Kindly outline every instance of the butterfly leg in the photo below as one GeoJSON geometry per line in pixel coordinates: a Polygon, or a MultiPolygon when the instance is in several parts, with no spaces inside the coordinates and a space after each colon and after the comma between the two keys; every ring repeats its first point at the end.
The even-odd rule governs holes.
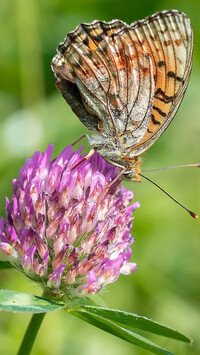
{"type": "Polygon", "coordinates": [[[86,160],[87,160],[95,153],[95,149],[91,149],[87,155],[82,159],[74,166],[73,165],[72,170],[76,168],[80,164],[86,160]]]}
{"type": "Polygon", "coordinates": [[[74,146],[76,144],[82,139],[86,137],[86,134],[83,135],[77,139],[74,143],[71,144],[71,146],[74,146]]]}
{"type": "Polygon", "coordinates": [[[104,198],[108,191],[111,187],[112,186],[117,182],[118,183],[114,186],[116,187],[119,183],[120,185],[121,180],[122,179],[120,179],[123,174],[124,174],[125,170],[126,169],[122,169],[122,171],[108,184],[107,185],[104,192],[101,197],[100,201],[98,202],[101,202],[104,198]]]}
{"type": "Polygon", "coordinates": [[[125,170],[126,169],[122,169],[122,171],[108,184],[106,188],[109,189],[115,182],[119,180],[120,183],[121,181],[120,177],[124,174],[125,170]]]}

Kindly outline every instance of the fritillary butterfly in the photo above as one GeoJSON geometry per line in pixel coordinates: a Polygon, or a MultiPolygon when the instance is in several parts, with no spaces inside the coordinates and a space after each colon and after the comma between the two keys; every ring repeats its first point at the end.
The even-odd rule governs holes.
{"type": "Polygon", "coordinates": [[[103,21],[95,21],[90,24],[81,24],[75,30],[67,35],[65,41],[59,45],[57,53],[52,62],[52,68],[55,74],[57,86],[72,109],[86,127],[93,132],[90,144],[107,161],[123,169],[123,178],[140,182],[140,166],[141,162],[140,155],[150,147],[161,135],[166,129],[172,120],[180,104],[188,84],[192,65],[193,43],[193,32],[191,23],[184,13],[174,10],[157,13],[143,20],[135,22],[129,25],[117,19],[107,23],[103,21]]]}

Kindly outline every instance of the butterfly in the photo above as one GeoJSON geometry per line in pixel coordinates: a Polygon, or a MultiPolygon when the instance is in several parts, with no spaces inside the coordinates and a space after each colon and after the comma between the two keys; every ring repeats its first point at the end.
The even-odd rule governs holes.
{"type": "Polygon", "coordinates": [[[193,46],[193,32],[191,23],[184,13],[174,10],[157,13],[140,21],[136,21],[129,25],[119,20],[114,20],[110,22],[94,21],[90,24],[82,23],[72,32],[68,33],[63,43],[58,46],[57,53],[52,62],[52,68],[56,77],[56,85],[67,102],[83,124],[93,133],[89,142],[92,148],[97,151],[106,161],[121,168],[123,173],[122,178],[140,182],[140,170],[141,160],[140,155],[150,147],[162,134],[171,122],[181,102],[189,81],[192,66],[193,46]]]}

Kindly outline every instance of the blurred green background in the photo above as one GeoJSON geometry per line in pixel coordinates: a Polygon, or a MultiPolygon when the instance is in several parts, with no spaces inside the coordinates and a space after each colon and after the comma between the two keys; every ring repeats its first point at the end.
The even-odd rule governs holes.
{"type": "MultiPolygon", "coordinates": [[[[185,12],[191,19],[194,29],[195,38],[193,71],[187,92],[175,119],[166,132],[144,156],[143,169],[150,169],[200,161],[199,145],[200,139],[200,18],[200,0],[132,1],[134,0],[73,0],[69,1],[59,0],[0,0],[0,11],[1,55],[0,63],[0,214],[5,216],[5,195],[10,197],[12,193],[12,179],[18,176],[18,172],[26,157],[32,156],[35,150],[43,151],[50,142],[55,144],[55,156],[67,145],[72,143],[87,130],[73,114],[55,87],[53,74],[50,67],[51,59],[55,54],[58,43],[63,40],[68,31],[73,30],[81,22],[88,22],[98,19],[109,21],[114,18],[118,18],[129,23],[161,10],[174,8],[185,12]]],[[[133,246],[133,259],[138,265],[139,270],[131,276],[121,276],[118,282],[107,287],[102,296],[109,307],[128,311],[149,317],[186,333],[194,339],[193,347],[162,338],[149,337],[176,354],[200,355],[200,245],[199,220],[194,220],[182,209],[170,200],[150,183],[143,181],[142,185],[129,182],[124,183],[127,188],[133,190],[135,195],[134,199],[140,202],[141,208],[136,210],[133,234],[136,240],[133,246]]],[[[66,354],[97,355],[144,355],[149,352],[135,347],[62,312],[58,311],[47,315],[43,323],[32,353],[40,355],[66,354]]],[[[151,173],[147,175],[158,183],[182,203],[200,215],[200,170],[187,168],[174,171],[151,173]]],[[[0,317],[0,346],[2,355],[15,354],[30,319],[30,315],[12,314],[3,312],[0,317]]],[[[18,272],[11,270],[1,272],[0,281],[1,287],[41,295],[41,289],[18,272]]],[[[88,143],[84,141],[88,150],[88,143]]]]}

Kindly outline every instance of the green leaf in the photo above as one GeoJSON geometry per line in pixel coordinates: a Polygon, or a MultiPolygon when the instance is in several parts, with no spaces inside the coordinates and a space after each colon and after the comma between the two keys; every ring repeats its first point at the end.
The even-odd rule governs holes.
{"type": "Polygon", "coordinates": [[[2,290],[4,289],[0,290],[0,310],[16,312],[40,313],[46,313],[44,312],[54,311],[64,307],[65,305],[66,304],[56,302],[42,297],[35,296],[31,294],[28,294],[20,292],[8,290],[2,290]]]}
{"type": "MultiPolygon", "coordinates": [[[[107,319],[99,314],[90,312],[90,305],[85,307],[80,307],[68,309],[65,306],[64,310],[69,313],[95,326],[122,339],[152,352],[156,354],[163,355],[163,354],[172,355],[170,352],[160,347],[137,333],[131,331],[111,320],[107,319]]],[[[95,306],[91,308],[96,308],[95,306]]]]}
{"type": "Polygon", "coordinates": [[[7,269],[14,268],[14,267],[10,262],[6,261],[0,261],[0,269],[7,269]]]}
{"type": "Polygon", "coordinates": [[[110,320],[128,329],[134,330],[139,329],[143,331],[152,333],[171,338],[182,341],[187,343],[191,343],[192,339],[184,334],[181,333],[167,326],[154,321],[145,317],[123,311],[100,307],[96,307],[88,305],[85,305],[80,308],[88,313],[92,314],[97,315],[110,320]]]}

